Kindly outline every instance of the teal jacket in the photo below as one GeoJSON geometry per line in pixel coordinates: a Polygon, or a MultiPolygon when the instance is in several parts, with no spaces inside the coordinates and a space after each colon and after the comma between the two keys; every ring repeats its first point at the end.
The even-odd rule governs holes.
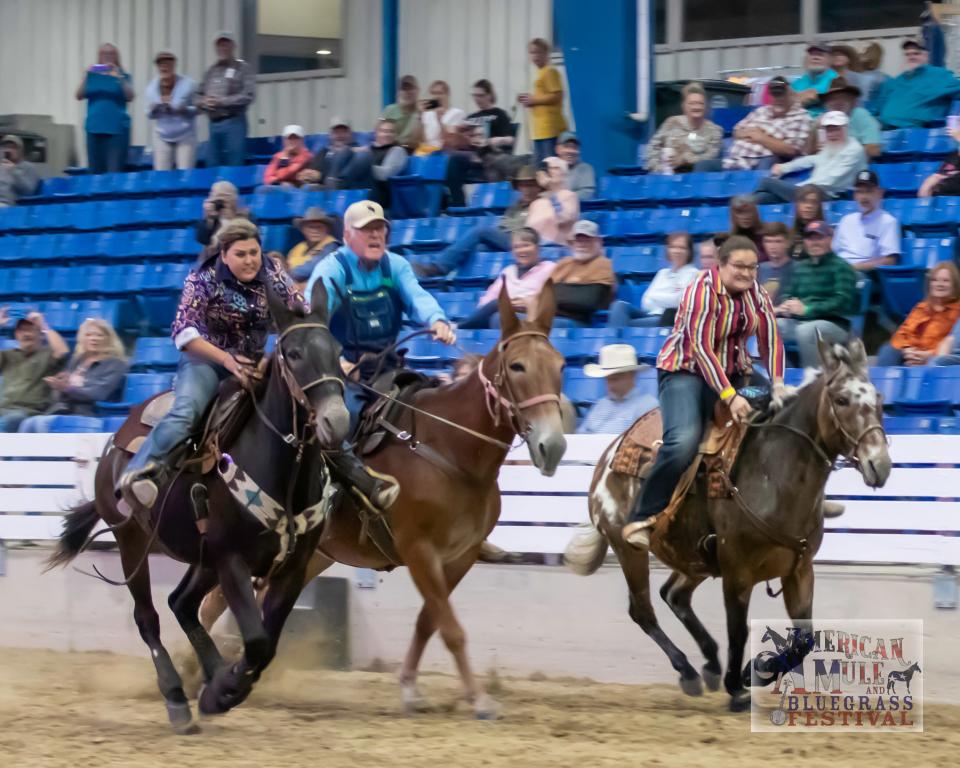
{"type": "Polygon", "coordinates": [[[884,128],[924,127],[935,121],[943,119],[948,113],[952,100],[960,95],[960,80],[948,69],[928,65],[924,65],[884,82],[873,106],[884,128]]]}

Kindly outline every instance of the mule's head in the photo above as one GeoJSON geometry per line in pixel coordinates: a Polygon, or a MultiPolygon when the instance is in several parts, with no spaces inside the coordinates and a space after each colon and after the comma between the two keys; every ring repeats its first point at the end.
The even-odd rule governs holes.
{"type": "Polygon", "coordinates": [[[559,402],[562,392],[562,372],[565,358],[550,344],[549,335],[556,310],[556,300],[552,281],[548,281],[537,298],[536,310],[526,322],[518,318],[505,288],[501,289],[498,307],[501,326],[501,339],[499,343],[503,381],[498,384],[502,395],[519,409],[519,425],[533,463],[544,476],[552,476],[565,452],[566,446],[559,402]]]}
{"type": "Polygon", "coordinates": [[[267,294],[271,312],[279,331],[276,353],[278,367],[291,394],[309,413],[321,447],[329,449],[338,449],[349,432],[349,414],[343,400],[344,388],[339,360],[341,347],[328,328],[327,294],[320,281],[314,286],[310,312],[305,316],[289,310],[285,302],[268,290],[267,294]]]}
{"type": "Polygon", "coordinates": [[[820,433],[830,449],[853,460],[868,486],[876,488],[883,487],[889,475],[892,466],[883,425],[882,400],[869,378],[868,365],[864,346],[858,338],[846,345],[830,344],[818,338],[819,353],[823,365],[824,385],[817,416],[820,433]]]}

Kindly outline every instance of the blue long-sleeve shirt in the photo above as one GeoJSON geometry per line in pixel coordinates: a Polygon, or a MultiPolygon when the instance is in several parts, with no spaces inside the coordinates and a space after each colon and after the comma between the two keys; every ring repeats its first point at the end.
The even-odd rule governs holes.
{"type": "MultiPolygon", "coordinates": [[[[387,252],[383,258],[389,259],[391,277],[401,297],[406,314],[416,322],[428,327],[438,320],[446,320],[445,314],[435,298],[420,285],[408,261],[397,254],[387,252]]],[[[345,274],[339,260],[331,254],[317,264],[307,284],[305,294],[308,305],[311,300],[313,287],[318,280],[322,280],[328,295],[328,310],[331,318],[341,307],[340,294],[345,292],[345,274]],[[334,289],[335,284],[340,292],[334,289]]],[[[360,291],[373,291],[382,286],[382,272],[378,265],[373,271],[360,268],[359,257],[345,244],[340,251],[345,257],[351,271],[354,289],[360,291]]]]}
{"type": "Polygon", "coordinates": [[[155,127],[157,135],[161,140],[172,143],[194,138],[197,107],[193,105],[193,97],[196,85],[192,79],[182,75],[178,75],[170,97],[169,104],[164,104],[161,99],[160,90],[160,78],[156,77],[148,84],[145,91],[147,117],[156,120],[155,127]]]}
{"type": "Polygon", "coordinates": [[[945,68],[923,65],[884,82],[874,102],[874,106],[883,128],[923,127],[933,121],[943,119],[947,114],[952,100],[960,95],[960,80],[950,71],[945,68]]]}

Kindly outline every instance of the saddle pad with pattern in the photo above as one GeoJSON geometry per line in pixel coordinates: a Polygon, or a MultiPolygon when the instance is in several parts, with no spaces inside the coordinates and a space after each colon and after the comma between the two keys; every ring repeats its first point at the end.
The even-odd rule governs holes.
{"type": "Polygon", "coordinates": [[[660,408],[649,411],[639,418],[625,433],[614,455],[611,465],[612,471],[635,477],[639,477],[645,474],[645,470],[653,461],[658,451],[663,431],[660,408]]]}

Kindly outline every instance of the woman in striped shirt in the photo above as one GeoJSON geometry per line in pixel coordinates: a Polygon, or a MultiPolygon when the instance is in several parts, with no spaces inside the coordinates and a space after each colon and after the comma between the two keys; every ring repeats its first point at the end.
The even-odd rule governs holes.
{"type": "Polygon", "coordinates": [[[758,252],[751,239],[736,235],[728,238],[720,249],[718,266],[701,272],[685,290],[673,329],[657,359],[659,396],[663,423],[663,444],[622,532],[625,540],[634,547],[647,548],[654,517],[667,506],[680,477],[694,458],[718,398],[724,400],[737,422],[748,417],[752,408],[734,387],[745,384],[753,372],[746,341],[752,336],[757,335],[760,353],[773,379],[774,395],[780,397],[784,371],[784,350],[770,298],[757,282],[758,252]]]}

